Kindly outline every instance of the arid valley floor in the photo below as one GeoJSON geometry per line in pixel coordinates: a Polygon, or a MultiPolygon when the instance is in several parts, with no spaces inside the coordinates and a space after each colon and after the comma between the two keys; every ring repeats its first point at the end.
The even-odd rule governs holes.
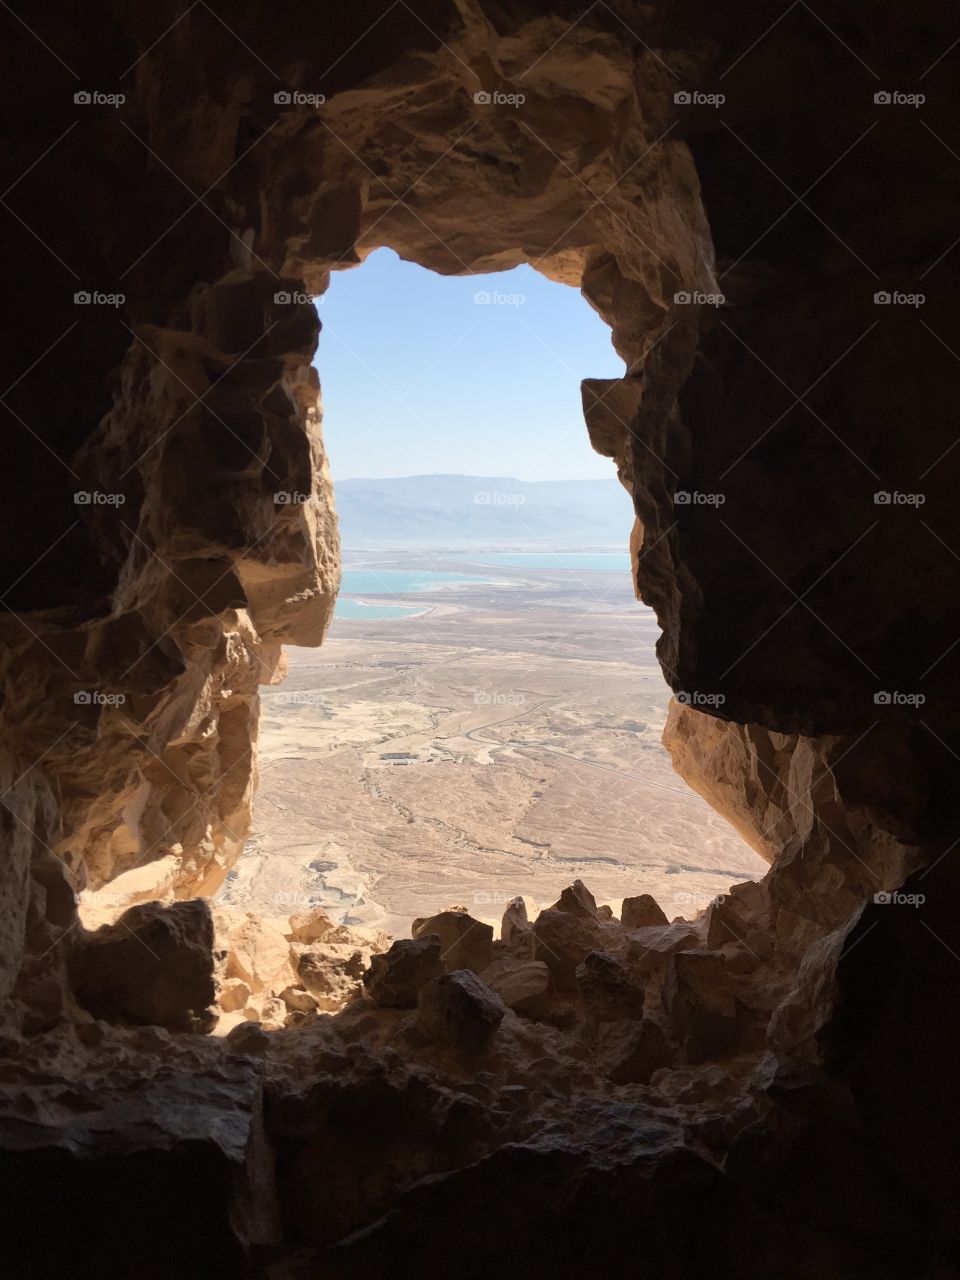
{"type": "MultiPolygon", "coordinates": [[[[450,572],[486,576],[489,582],[444,582],[412,599],[424,612],[388,620],[338,617],[322,649],[289,651],[289,675],[281,686],[264,690],[259,785],[252,838],[219,897],[226,903],[272,916],[323,905],[337,921],[407,935],[412,919],[458,903],[485,921],[498,922],[506,901],[522,893],[534,909],[548,905],[577,876],[616,911],[625,895],[652,892],[670,917],[691,914],[732,883],[764,873],[764,865],[731,828],[674,774],[660,738],[670,696],[654,659],[657,626],[652,612],[633,599],[627,572],[479,566],[475,555],[436,566],[450,572]]],[[[351,561],[380,570],[408,569],[434,560],[407,554],[351,561]]]]}

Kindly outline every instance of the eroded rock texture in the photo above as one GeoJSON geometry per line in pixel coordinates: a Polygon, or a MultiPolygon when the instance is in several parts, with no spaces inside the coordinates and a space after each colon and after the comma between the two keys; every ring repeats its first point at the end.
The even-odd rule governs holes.
{"type": "Polygon", "coordinates": [[[399,1255],[429,1274],[509,1272],[532,1238],[550,1275],[636,1274],[637,1256],[656,1275],[952,1276],[960,1233],[952,1181],[956,1135],[956,922],[958,554],[956,421],[958,127],[950,19],[938,5],[674,6],[456,3],[241,8],[106,1],[95,17],[62,3],[8,22],[6,290],[4,511],[0,990],[6,1001],[0,1149],[13,1186],[0,1236],[22,1274],[392,1275],[399,1255]],[[679,699],[666,734],[678,768],[772,863],[762,889],[733,894],[698,923],[619,925],[575,888],[529,928],[516,908],[484,982],[508,1008],[477,1065],[427,1036],[414,1008],[332,1011],[360,982],[350,940],[302,939],[289,921],[271,946],[242,936],[213,960],[221,1009],[239,1023],[223,1042],[100,1018],[78,1001],[77,958],[91,943],[77,922],[73,894],[89,885],[133,905],[212,892],[242,847],[256,775],[257,686],[282,677],[282,644],[321,642],[339,581],[336,524],[320,432],[313,294],[381,243],[442,274],[527,263],[581,290],[611,326],[626,378],[583,382],[586,425],[635,498],[634,578],[662,625],[661,664],[679,699]],[[77,1228],[28,1246],[52,1187],[77,1228]],[[134,1258],[150,1199],[169,1245],[134,1258]],[[273,1034],[246,1018],[247,1009],[292,1022],[273,1034]],[[113,1233],[106,1185],[123,1187],[113,1233]],[[264,1082],[269,1143],[257,1127],[264,1082]]]}

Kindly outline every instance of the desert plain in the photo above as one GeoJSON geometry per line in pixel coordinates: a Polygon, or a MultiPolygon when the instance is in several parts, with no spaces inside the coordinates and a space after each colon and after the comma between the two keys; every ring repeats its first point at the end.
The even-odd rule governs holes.
{"type": "Polygon", "coordinates": [[[288,650],[289,672],[283,684],[263,690],[259,782],[251,837],[218,896],[224,903],[273,917],[321,906],[338,922],[407,936],[412,920],[453,905],[496,924],[510,898],[523,895],[531,912],[548,905],[577,877],[617,913],[624,896],[651,892],[671,918],[692,915],[733,883],[764,874],[765,865],[732,828],[678,777],[660,740],[670,696],[654,654],[658,630],[653,612],[634,599],[628,570],[593,569],[589,555],[570,569],[484,562],[483,555],[404,552],[353,554],[338,608],[370,616],[338,616],[322,648],[288,650]],[[414,594],[350,593],[351,582],[389,587],[398,571],[422,570],[428,585],[414,594]],[[431,579],[433,569],[465,580],[431,579]]]}

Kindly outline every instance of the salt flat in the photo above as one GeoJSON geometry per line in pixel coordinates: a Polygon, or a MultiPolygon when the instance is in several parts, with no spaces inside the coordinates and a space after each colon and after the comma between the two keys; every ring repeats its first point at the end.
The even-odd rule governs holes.
{"type": "MultiPolygon", "coordinates": [[[[731,828],[675,775],[660,739],[670,697],[653,654],[658,631],[651,611],[633,599],[627,573],[500,566],[489,583],[443,583],[412,598],[423,610],[414,616],[337,619],[322,649],[289,651],[290,672],[283,685],[263,692],[259,785],[251,840],[221,894],[226,901],[271,915],[323,904],[340,920],[407,934],[412,919],[456,903],[496,923],[507,900],[522,893],[532,908],[547,906],[577,876],[616,911],[625,895],[652,892],[670,916],[691,914],[734,882],[764,874],[765,865],[731,828]]],[[[375,561],[383,569],[417,566],[417,555],[375,561]]],[[[442,569],[476,570],[476,564],[453,560],[442,569]]]]}

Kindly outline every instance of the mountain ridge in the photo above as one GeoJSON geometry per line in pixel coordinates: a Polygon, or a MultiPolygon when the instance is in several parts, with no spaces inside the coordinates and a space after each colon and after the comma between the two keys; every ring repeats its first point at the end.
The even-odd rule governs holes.
{"type": "Polygon", "coordinates": [[[390,478],[353,478],[335,482],[335,496],[344,546],[434,545],[453,541],[464,546],[532,546],[561,542],[583,549],[584,541],[598,547],[626,547],[634,518],[630,498],[616,478],[604,479],[523,481],[507,476],[471,476],[444,473],[390,478]]]}

